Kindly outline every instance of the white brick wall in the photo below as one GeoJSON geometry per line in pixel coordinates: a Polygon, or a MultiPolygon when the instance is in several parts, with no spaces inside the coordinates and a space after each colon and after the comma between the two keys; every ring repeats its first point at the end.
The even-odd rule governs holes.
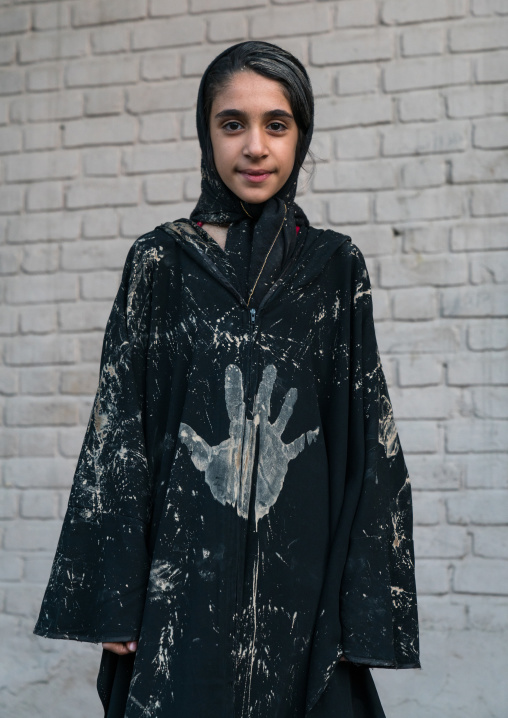
{"type": "Polygon", "coordinates": [[[210,60],[229,44],[248,38],[268,39],[293,51],[308,67],[317,99],[313,148],[318,160],[314,177],[303,182],[298,198],[316,226],[331,226],[352,236],[364,253],[371,273],[378,340],[414,491],[415,534],[422,634],[422,671],[373,671],[390,718],[505,716],[507,704],[508,572],[508,245],[508,0],[59,0],[0,0],[0,350],[0,454],[3,458],[0,491],[0,624],[3,648],[10,657],[0,677],[0,714],[23,718],[36,712],[43,718],[82,718],[102,714],[94,686],[101,648],[35,638],[31,633],[51,564],[96,384],[103,332],[128,248],[135,237],[163,221],[188,215],[199,193],[199,152],[194,123],[194,104],[201,73],[210,60]]]}

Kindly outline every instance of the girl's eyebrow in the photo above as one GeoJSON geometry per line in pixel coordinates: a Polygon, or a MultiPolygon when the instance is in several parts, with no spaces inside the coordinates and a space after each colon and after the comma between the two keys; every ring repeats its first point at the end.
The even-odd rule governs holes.
{"type": "MultiPolygon", "coordinates": [[[[214,119],[220,119],[226,117],[238,117],[245,118],[248,114],[238,109],[226,109],[221,111],[214,116],[214,119]]],[[[285,110],[281,109],[274,109],[266,112],[263,115],[264,118],[283,117],[290,119],[294,119],[293,115],[285,110]]]]}

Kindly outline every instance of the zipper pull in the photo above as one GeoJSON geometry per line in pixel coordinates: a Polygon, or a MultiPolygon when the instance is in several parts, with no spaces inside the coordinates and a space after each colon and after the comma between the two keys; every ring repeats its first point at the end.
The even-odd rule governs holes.
{"type": "Polygon", "coordinates": [[[256,310],[255,308],[251,308],[250,311],[251,319],[251,323],[254,324],[255,322],[256,314],[256,310]]]}

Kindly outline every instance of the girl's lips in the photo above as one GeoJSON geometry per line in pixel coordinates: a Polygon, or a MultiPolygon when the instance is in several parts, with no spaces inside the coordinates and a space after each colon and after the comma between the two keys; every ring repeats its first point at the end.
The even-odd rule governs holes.
{"type": "Polygon", "coordinates": [[[247,172],[240,172],[241,175],[249,181],[252,182],[261,182],[263,181],[270,176],[271,172],[269,172],[261,174],[251,174],[247,172]]]}

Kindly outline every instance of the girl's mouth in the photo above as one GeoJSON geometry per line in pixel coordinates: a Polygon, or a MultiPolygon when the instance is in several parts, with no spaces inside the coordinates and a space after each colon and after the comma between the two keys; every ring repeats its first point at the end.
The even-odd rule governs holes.
{"type": "Polygon", "coordinates": [[[258,183],[263,181],[267,179],[271,174],[271,172],[255,173],[257,174],[246,172],[248,171],[243,171],[239,173],[246,179],[251,182],[258,183]]]}

